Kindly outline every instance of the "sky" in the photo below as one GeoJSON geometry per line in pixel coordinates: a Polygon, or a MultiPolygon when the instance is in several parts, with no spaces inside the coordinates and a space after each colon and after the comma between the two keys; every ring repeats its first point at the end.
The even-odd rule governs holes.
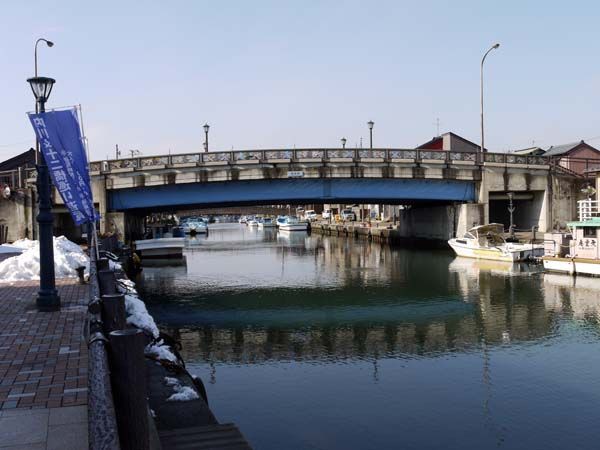
{"type": "Polygon", "coordinates": [[[34,74],[34,41],[41,36],[54,41],[56,46],[38,48],[39,74],[57,79],[47,108],[81,104],[92,160],[113,158],[116,143],[124,154],[137,148],[143,155],[202,152],[205,122],[210,125],[209,150],[285,148],[336,148],[345,136],[349,147],[368,146],[368,120],[374,121],[374,148],[412,148],[436,136],[436,119],[440,120],[440,132],[452,131],[478,143],[480,139],[479,71],[482,54],[496,42],[502,44],[488,56],[485,65],[485,142],[490,151],[506,151],[535,145],[545,147],[584,139],[600,147],[597,100],[600,95],[600,33],[597,26],[600,2],[554,1],[285,1],[79,1],[3,3],[0,13],[0,161],[32,147],[34,135],[25,113],[34,108],[34,98],[25,80],[34,74]]]}

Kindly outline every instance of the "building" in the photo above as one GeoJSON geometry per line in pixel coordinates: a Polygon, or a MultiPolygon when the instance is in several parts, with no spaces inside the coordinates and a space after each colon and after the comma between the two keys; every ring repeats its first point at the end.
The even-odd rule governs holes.
{"type": "Polygon", "coordinates": [[[552,157],[557,160],[558,164],[573,172],[583,175],[588,170],[600,166],[600,151],[582,140],[580,142],[553,146],[551,146],[542,156],[552,157]]]}
{"type": "Polygon", "coordinates": [[[432,150],[441,150],[458,152],[462,151],[467,152],[476,152],[480,149],[480,145],[470,141],[452,132],[447,132],[439,136],[433,138],[429,141],[417,147],[417,149],[432,150]]]}

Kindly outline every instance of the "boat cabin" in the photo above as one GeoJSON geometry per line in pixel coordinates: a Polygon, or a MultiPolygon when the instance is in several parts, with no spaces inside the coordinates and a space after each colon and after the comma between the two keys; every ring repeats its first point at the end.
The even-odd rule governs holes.
{"type": "Polygon", "coordinates": [[[477,241],[478,246],[483,247],[494,247],[506,243],[503,237],[504,229],[503,224],[493,223],[492,224],[482,225],[471,228],[465,235],[463,239],[457,239],[457,242],[467,244],[466,240],[477,241]]]}
{"type": "Polygon", "coordinates": [[[600,239],[600,217],[595,217],[588,220],[576,222],[569,222],[568,225],[572,232],[573,237],[570,243],[570,251],[569,253],[571,257],[591,259],[600,259],[599,247],[598,243],[600,239]]]}

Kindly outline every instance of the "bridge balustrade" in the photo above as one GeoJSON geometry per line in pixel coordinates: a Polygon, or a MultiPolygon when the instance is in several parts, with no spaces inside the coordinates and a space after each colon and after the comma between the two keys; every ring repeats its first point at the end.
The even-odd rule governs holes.
{"type": "Polygon", "coordinates": [[[379,161],[390,162],[456,164],[464,164],[475,165],[483,163],[510,165],[550,165],[556,168],[568,166],[567,162],[575,162],[586,167],[590,167],[590,161],[598,165],[598,160],[592,160],[564,157],[560,158],[526,155],[519,155],[511,153],[485,153],[419,149],[288,149],[279,150],[241,150],[237,151],[196,153],[129,158],[114,160],[90,162],[90,169],[92,173],[100,173],[139,170],[156,168],[175,167],[179,165],[228,164],[242,164],[246,162],[256,163],[273,161],[278,162],[326,162],[332,160],[346,160],[350,162],[375,162],[379,161]]]}

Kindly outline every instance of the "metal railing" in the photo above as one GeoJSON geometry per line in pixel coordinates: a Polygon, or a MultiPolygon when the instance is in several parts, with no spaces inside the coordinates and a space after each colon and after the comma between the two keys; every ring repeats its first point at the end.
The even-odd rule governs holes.
{"type": "MultiPolygon", "coordinates": [[[[416,149],[286,149],[282,150],[249,150],[168,155],[129,158],[112,160],[90,162],[90,171],[97,173],[110,172],[114,170],[138,170],[158,168],[205,165],[282,162],[300,162],[304,161],[327,162],[331,161],[366,162],[402,162],[456,164],[521,164],[531,166],[564,164],[567,158],[558,158],[528,155],[519,155],[508,153],[487,153],[416,149]]],[[[590,168],[590,162],[600,164],[600,160],[590,160],[582,159],[576,161],[590,168]]],[[[574,164],[575,159],[571,158],[567,160],[574,164]]]]}
{"type": "Polygon", "coordinates": [[[578,216],[580,221],[584,221],[591,220],[595,218],[600,218],[600,201],[596,200],[587,199],[578,201],[578,216]]]}

